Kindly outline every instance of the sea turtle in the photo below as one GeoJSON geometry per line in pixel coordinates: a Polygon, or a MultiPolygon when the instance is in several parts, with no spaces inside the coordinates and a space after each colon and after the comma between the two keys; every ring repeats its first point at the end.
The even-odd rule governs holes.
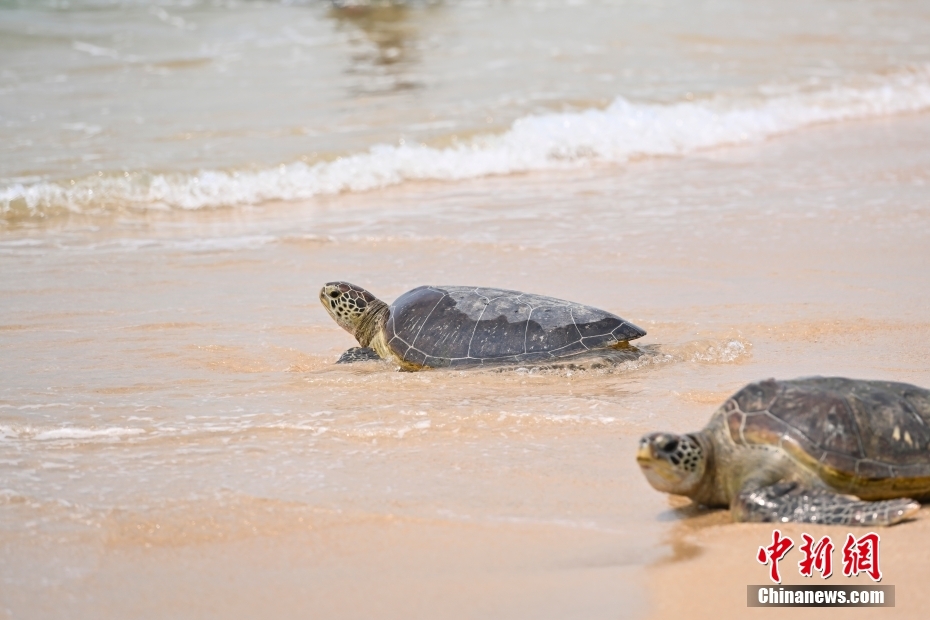
{"type": "Polygon", "coordinates": [[[361,347],[348,350],[339,361],[380,358],[393,360],[406,370],[426,368],[510,364],[528,364],[557,360],[582,355],[590,351],[628,347],[627,342],[645,335],[645,331],[617,316],[595,308],[553,298],[500,289],[459,286],[420,286],[401,295],[390,307],[362,288],[345,282],[326,283],[320,292],[320,301],[334,320],[357,339],[361,347]]]}
{"type": "Polygon", "coordinates": [[[847,525],[891,525],[912,516],[919,508],[918,500],[930,500],[930,391],[903,383],[816,377],[784,381],[768,380],[747,385],[722,404],[702,431],[688,434],[652,433],[641,438],[636,458],[650,484],[659,491],[687,496],[699,505],[730,507],[734,520],[764,522],[802,522],[847,525]]]}

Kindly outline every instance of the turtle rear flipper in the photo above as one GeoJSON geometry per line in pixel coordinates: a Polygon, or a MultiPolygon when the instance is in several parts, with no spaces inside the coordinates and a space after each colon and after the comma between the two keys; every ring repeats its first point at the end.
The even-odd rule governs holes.
{"type": "Polygon", "coordinates": [[[366,347],[354,347],[345,351],[336,362],[338,364],[354,363],[355,362],[380,360],[382,359],[373,348],[366,347]]]}
{"type": "Polygon", "coordinates": [[[892,525],[913,516],[920,508],[919,502],[906,498],[871,502],[821,489],[806,488],[795,482],[779,482],[772,485],[742,492],[735,498],[731,507],[734,519],[738,521],[761,522],[797,522],[833,525],[892,525]]]}

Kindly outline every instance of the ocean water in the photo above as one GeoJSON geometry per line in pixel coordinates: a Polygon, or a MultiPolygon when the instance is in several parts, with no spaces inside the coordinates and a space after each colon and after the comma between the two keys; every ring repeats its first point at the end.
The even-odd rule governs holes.
{"type": "Polygon", "coordinates": [[[83,1],[2,3],[0,93],[0,211],[5,219],[127,208],[206,208],[374,189],[411,180],[456,180],[498,174],[623,162],[640,157],[684,154],[707,148],[754,141],[819,123],[878,117],[927,109],[930,99],[930,8],[915,2],[686,2],[589,1],[411,2],[367,8],[334,8],[328,2],[83,1]]]}
{"type": "Polygon", "coordinates": [[[696,430],[729,393],[757,378],[836,374],[930,384],[930,277],[930,4],[910,1],[445,1],[339,7],[323,1],[178,0],[173,2],[0,0],[0,618],[117,617],[551,618],[649,617],[665,595],[650,582],[650,566],[691,560],[696,576],[708,572],[688,535],[689,514],[646,485],[632,459],[640,433],[696,430]],[[331,321],[316,299],[320,285],[331,280],[351,280],[387,301],[422,283],[495,286],[569,299],[613,311],[647,330],[638,359],[607,368],[563,367],[403,373],[388,363],[333,364],[355,341],[331,321]]]}

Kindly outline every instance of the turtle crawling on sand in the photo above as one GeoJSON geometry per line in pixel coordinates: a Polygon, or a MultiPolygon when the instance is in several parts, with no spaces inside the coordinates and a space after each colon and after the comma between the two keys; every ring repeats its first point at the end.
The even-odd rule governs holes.
{"type": "Polygon", "coordinates": [[[930,391],[903,383],[818,377],[786,381],[769,380],[747,385],[721,405],[703,430],[689,434],[653,433],[642,437],[636,458],[650,484],[660,491],[686,496],[705,506],[729,506],[735,521],[800,522],[844,525],[891,525],[916,514],[920,505],[916,500],[930,499],[930,391]]]}
{"type": "Polygon", "coordinates": [[[394,361],[407,371],[425,368],[537,363],[576,357],[610,348],[624,348],[628,341],[644,336],[647,332],[617,316],[595,308],[553,298],[500,289],[453,286],[421,286],[401,295],[390,307],[362,288],[345,282],[333,282],[325,285],[320,292],[321,303],[336,322],[355,337],[361,346],[346,351],[339,361],[346,362],[380,358],[394,361]]]}

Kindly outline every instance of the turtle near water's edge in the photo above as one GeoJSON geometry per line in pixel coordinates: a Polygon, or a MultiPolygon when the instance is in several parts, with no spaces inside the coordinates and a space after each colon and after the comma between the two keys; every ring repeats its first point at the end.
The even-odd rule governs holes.
{"type": "Polygon", "coordinates": [[[723,403],[703,430],[690,434],[652,433],[641,438],[636,458],[649,483],[657,490],[688,497],[704,506],[729,506],[736,521],[775,522],[800,522],[845,525],[890,525],[908,518],[920,510],[918,500],[930,500],[930,390],[902,383],[817,377],[785,381],[768,380],[747,385],[723,403]]]}
{"type": "Polygon", "coordinates": [[[394,361],[407,371],[425,368],[489,366],[511,364],[537,364],[572,358],[614,347],[624,347],[628,341],[645,336],[645,331],[616,315],[585,305],[553,298],[500,289],[457,286],[421,286],[403,294],[389,306],[361,287],[344,282],[333,282],[325,285],[320,292],[320,301],[334,320],[357,339],[360,345],[345,352],[339,361],[346,362],[380,358],[394,361]]]}

